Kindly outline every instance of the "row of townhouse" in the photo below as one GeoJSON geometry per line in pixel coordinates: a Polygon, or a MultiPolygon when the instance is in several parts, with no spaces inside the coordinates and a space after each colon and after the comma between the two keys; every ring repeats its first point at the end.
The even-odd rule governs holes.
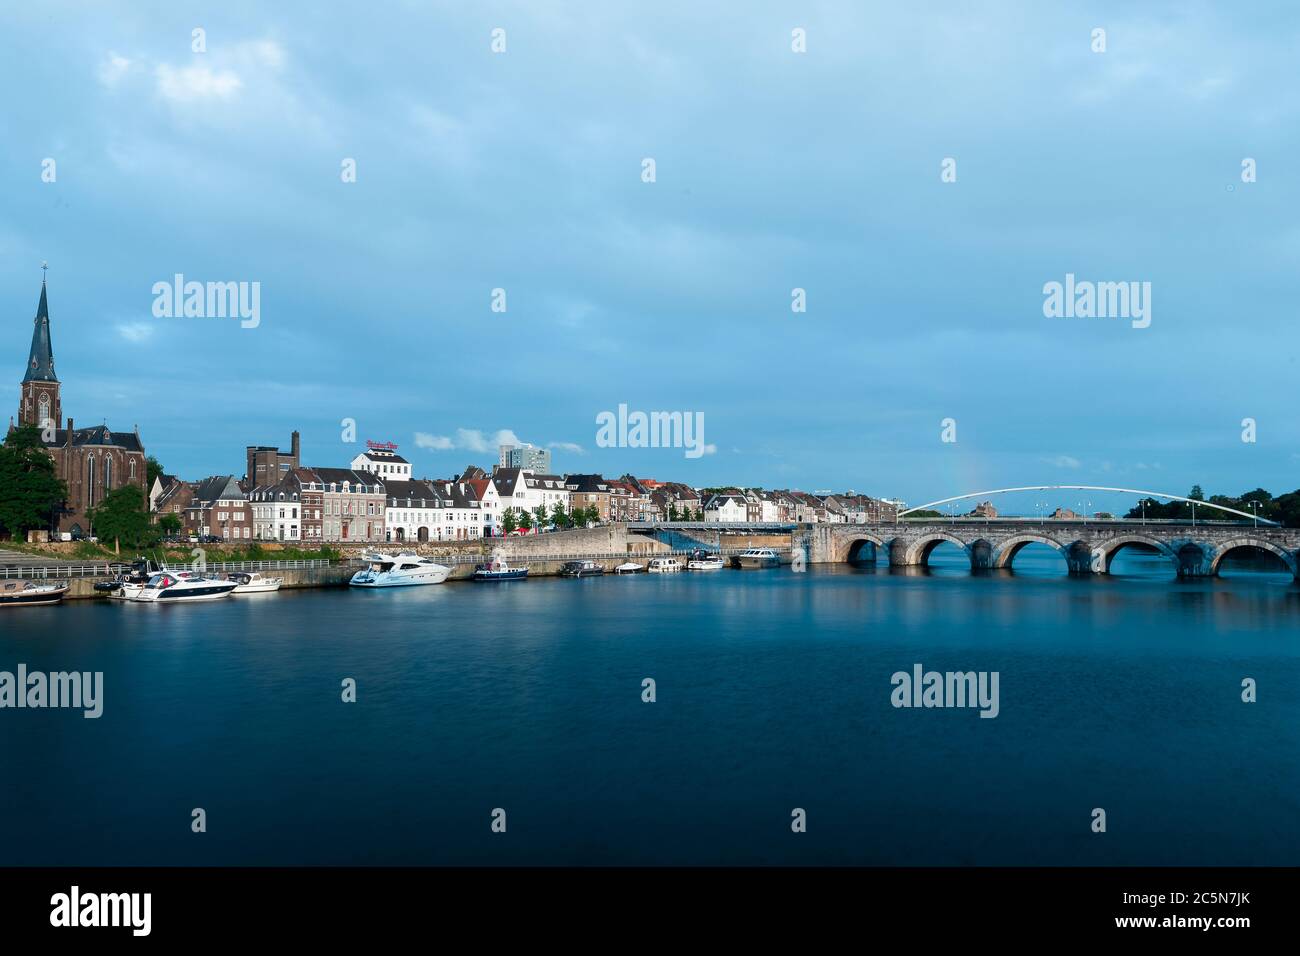
{"type": "Polygon", "coordinates": [[[494,467],[492,474],[472,465],[456,480],[412,479],[412,465],[394,451],[395,445],[371,446],[343,468],[299,467],[297,443],[288,454],[275,449],[276,463],[256,471],[261,483],[224,474],[189,483],[166,474],[156,479],[149,493],[150,508],[157,514],[178,514],[185,534],[235,541],[293,541],[313,544],[448,541],[467,540],[502,534],[506,509],[553,515],[558,505],[568,514],[579,508],[593,510],[600,522],[698,520],[728,523],[776,522],[783,523],[851,522],[893,521],[900,504],[850,492],[841,495],[735,488],[705,495],[687,484],[632,476],[609,480],[598,474],[547,475],[524,467],[494,467]]]}
{"type": "Polygon", "coordinates": [[[782,490],[732,489],[712,494],[703,505],[705,521],[727,523],[771,522],[776,523],[889,523],[896,519],[898,508],[894,502],[854,493],[820,495],[803,492],[782,490]]]}

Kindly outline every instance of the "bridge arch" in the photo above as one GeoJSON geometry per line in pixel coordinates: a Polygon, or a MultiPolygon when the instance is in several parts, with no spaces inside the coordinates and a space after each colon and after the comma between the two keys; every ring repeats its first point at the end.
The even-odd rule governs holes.
{"type": "Polygon", "coordinates": [[[1294,578],[1298,569],[1296,556],[1272,542],[1251,536],[1242,536],[1224,542],[1217,547],[1209,557],[1209,574],[1218,575],[1221,563],[1228,553],[1239,548],[1254,548],[1274,554],[1280,559],[1294,578]]]}
{"type": "Polygon", "coordinates": [[[877,554],[881,551],[888,553],[889,540],[885,538],[865,531],[855,531],[851,539],[847,537],[843,539],[840,560],[855,563],[863,560],[863,552],[867,550],[868,546],[876,550],[877,554]]]}
{"type": "Polygon", "coordinates": [[[1015,535],[1001,542],[994,554],[992,567],[1006,569],[1011,567],[1015,557],[1026,546],[1034,543],[1047,545],[1055,550],[1064,557],[1068,557],[1067,546],[1045,534],[1039,533],[1028,532],[1015,535]]]}
{"type": "Polygon", "coordinates": [[[908,566],[927,566],[931,553],[942,543],[950,543],[956,546],[969,558],[971,553],[970,545],[957,536],[946,532],[936,531],[924,535],[912,542],[906,550],[904,564],[908,566]]]}
{"type": "Polygon", "coordinates": [[[1167,493],[1138,489],[1072,484],[1058,484],[1056,485],[1024,486],[994,489],[957,495],[918,505],[899,511],[897,516],[901,518],[916,511],[933,509],[937,506],[953,502],[1016,492],[1061,490],[1107,492],[1139,495],[1148,498],[1158,498],[1186,503],[1227,513],[1268,525],[1277,526],[1277,522],[1259,517],[1255,514],[1208,501],[1167,493]]]}
{"type": "Polygon", "coordinates": [[[1176,572],[1180,566],[1179,554],[1168,544],[1151,537],[1140,534],[1122,534],[1097,544],[1093,550],[1093,571],[1100,573],[1110,573],[1111,564],[1116,554],[1127,545],[1139,544],[1152,548],[1170,560],[1176,572]]]}

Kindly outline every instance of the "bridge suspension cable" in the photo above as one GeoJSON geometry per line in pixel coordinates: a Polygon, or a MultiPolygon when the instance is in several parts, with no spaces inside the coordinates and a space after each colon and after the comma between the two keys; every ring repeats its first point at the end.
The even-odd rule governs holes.
{"type": "Polygon", "coordinates": [[[1271,525],[1277,526],[1278,522],[1226,506],[1206,501],[1165,493],[1135,489],[1080,485],[1045,485],[1041,486],[1028,486],[980,491],[946,498],[920,505],[897,512],[900,518],[912,512],[929,509],[936,506],[956,501],[1014,492],[1070,490],[1113,492],[1141,495],[1146,497],[1167,499],[1212,508],[1271,525]]]}

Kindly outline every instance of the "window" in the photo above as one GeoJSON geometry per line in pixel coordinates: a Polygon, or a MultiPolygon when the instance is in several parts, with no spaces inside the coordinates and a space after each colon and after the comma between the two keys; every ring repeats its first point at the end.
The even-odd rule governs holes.
{"type": "Polygon", "coordinates": [[[104,491],[106,495],[112,489],[113,475],[113,461],[111,455],[106,453],[104,459],[104,491]]]}
{"type": "Polygon", "coordinates": [[[48,394],[42,393],[40,399],[40,410],[38,422],[44,428],[50,419],[50,407],[48,394]]]}
{"type": "Polygon", "coordinates": [[[88,507],[95,505],[95,483],[96,473],[95,462],[93,452],[87,456],[85,472],[85,499],[88,507]]]}

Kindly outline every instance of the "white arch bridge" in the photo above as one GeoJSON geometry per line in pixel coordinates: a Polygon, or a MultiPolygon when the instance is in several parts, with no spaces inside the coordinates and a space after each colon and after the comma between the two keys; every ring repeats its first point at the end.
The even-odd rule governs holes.
{"type": "MultiPolygon", "coordinates": [[[[1031,544],[1044,544],[1060,553],[1073,574],[1108,574],[1115,555],[1128,546],[1165,555],[1180,578],[1217,575],[1225,556],[1249,547],[1274,554],[1294,577],[1300,570],[1300,529],[1285,528],[1240,510],[1197,500],[1194,506],[1231,514],[1247,521],[1148,521],[1140,519],[1072,520],[987,519],[975,518],[867,525],[835,524],[805,525],[794,533],[794,548],[803,547],[810,563],[837,563],[855,561],[883,550],[893,567],[924,567],[936,547],[946,542],[963,550],[973,569],[1011,568],[1019,551],[1031,544]]],[[[1044,485],[976,492],[915,506],[899,516],[960,500],[990,497],[1001,492],[1068,490],[1126,492],[1148,497],[1193,502],[1180,496],[1138,490],[1076,485],[1044,485]]]]}

